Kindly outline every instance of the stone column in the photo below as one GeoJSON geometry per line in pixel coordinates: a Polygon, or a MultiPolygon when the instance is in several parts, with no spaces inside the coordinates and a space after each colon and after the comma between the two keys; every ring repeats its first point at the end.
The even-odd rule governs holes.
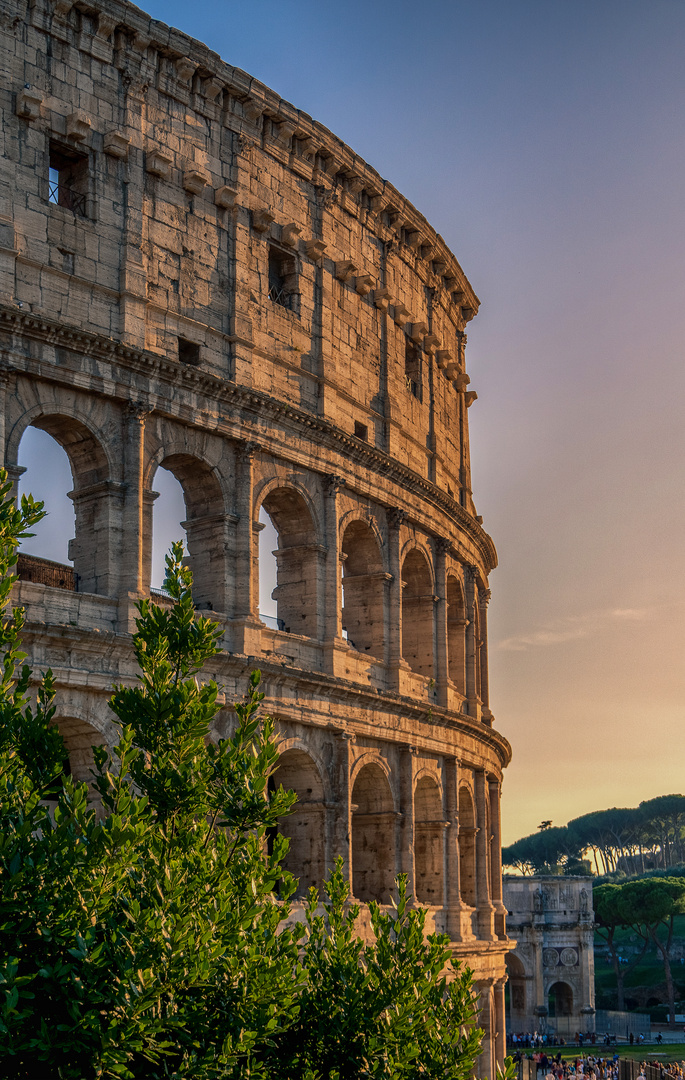
{"type": "Polygon", "coordinates": [[[477,1076],[493,1078],[495,1074],[495,1070],[492,1023],[492,985],[490,980],[478,980],[477,987],[479,995],[479,1013],[478,1024],[483,1030],[484,1034],[482,1046],[482,1051],[477,1060],[476,1072],[477,1076]]]}
{"type": "Polygon", "coordinates": [[[12,369],[4,358],[0,364],[0,468],[5,468],[6,442],[6,420],[7,398],[7,389],[10,377],[13,373],[12,369]]]}
{"type": "Polygon", "coordinates": [[[496,1064],[502,1070],[506,1054],[506,1026],[505,1003],[505,985],[507,980],[505,976],[496,981],[493,988],[495,1029],[494,1036],[494,1048],[496,1064]]]}
{"type": "Polygon", "coordinates": [[[438,598],[436,608],[436,649],[435,660],[437,703],[443,707],[448,707],[448,686],[449,664],[447,618],[448,611],[447,604],[447,589],[446,556],[451,546],[450,541],[439,537],[435,542],[436,560],[436,593],[438,598]]]}
{"type": "Polygon", "coordinates": [[[480,624],[480,681],[479,694],[483,708],[483,712],[489,714],[489,687],[488,652],[487,610],[491,595],[491,589],[479,590],[478,597],[480,624]]]}
{"type": "Polygon", "coordinates": [[[233,624],[234,651],[248,655],[258,655],[260,651],[261,624],[258,617],[257,605],[258,587],[258,532],[253,521],[254,505],[254,459],[260,448],[256,442],[245,442],[237,448],[238,470],[235,497],[236,513],[235,538],[235,608],[233,624]]]}
{"type": "Polygon", "coordinates": [[[503,900],[502,877],[501,840],[501,784],[495,777],[489,780],[488,788],[491,828],[490,855],[490,870],[491,892],[494,909],[494,923],[496,936],[502,940],[506,939],[506,918],[507,910],[503,900]]]}
{"type": "Polygon", "coordinates": [[[387,670],[389,688],[397,692],[400,688],[400,670],[407,667],[402,658],[401,648],[402,638],[402,595],[400,534],[405,515],[404,511],[390,508],[387,512],[389,559],[389,569],[392,579],[389,583],[389,603],[385,661],[387,670]]]}
{"type": "Polygon", "coordinates": [[[129,403],[124,414],[124,481],[125,489],[123,515],[122,546],[120,557],[121,572],[119,593],[120,603],[119,626],[122,631],[135,632],[133,603],[143,592],[144,539],[145,533],[144,476],[144,458],[145,424],[149,411],[139,403],[129,403]]]}
{"type": "Polygon", "coordinates": [[[474,769],[477,826],[476,841],[476,888],[478,937],[484,940],[494,940],[494,908],[490,897],[489,868],[490,845],[488,832],[486,804],[487,794],[485,773],[483,769],[474,769]]]}
{"type": "Polygon", "coordinates": [[[354,734],[339,731],[336,748],[336,766],[338,801],[337,812],[332,819],[333,834],[328,846],[332,849],[333,862],[340,855],[343,860],[343,872],[350,885],[351,894],[354,890],[352,847],[352,828],[351,785],[350,780],[353,761],[353,747],[355,740],[354,734]]]}
{"type": "Polygon", "coordinates": [[[415,838],[414,787],[417,751],[413,746],[402,746],[399,752],[399,772],[400,816],[398,820],[398,836],[397,848],[399,855],[399,871],[407,875],[407,891],[414,899],[416,895],[415,866],[415,838]]]}
{"type": "Polygon", "coordinates": [[[444,880],[445,884],[444,895],[444,903],[447,915],[446,928],[451,940],[462,940],[461,921],[461,909],[458,823],[458,777],[459,763],[455,757],[444,757],[443,762],[443,781],[447,827],[444,832],[444,880]]]}
{"type": "Polygon", "coordinates": [[[342,613],[341,556],[339,532],[339,492],[345,485],[345,481],[337,476],[331,475],[324,478],[324,523],[326,551],[324,573],[323,620],[323,636],[327,670],[333,674],[344,674],[344,658],[339,654],[346,652],[348,648],[342,636],[342,613]]]}
{"type": "Polygon", "coordinates": [[[465,694],[467,701],[469,715],[474,719],[480,720],[481,712],[477,681],[477,652],[479,645],[476,639],[476,612],[478,591],[477,584],[477,568],[473,566],[466,566],[464,576],[465,598],[465,612],[467,621],[465,637],[465,694]]]}

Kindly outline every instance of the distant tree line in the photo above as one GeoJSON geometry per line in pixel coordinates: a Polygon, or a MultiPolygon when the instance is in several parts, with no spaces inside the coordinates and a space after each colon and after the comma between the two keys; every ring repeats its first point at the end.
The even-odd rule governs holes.
{"type": "Polygon", "coordinates": [[[526,875],[541,873],[590,873],[589,855],[593,856],[595,865],[603,875],[640,875],[651,869],[667,870],[685,861],[685,795],[670,794],[643,801],[636,808],[613,808],[588,813],[572,820],[565,826],[555,827],[548,821],[543,822],[536,832],[504,848],[502,854],[504,866],[514,868],[526,875]]]}

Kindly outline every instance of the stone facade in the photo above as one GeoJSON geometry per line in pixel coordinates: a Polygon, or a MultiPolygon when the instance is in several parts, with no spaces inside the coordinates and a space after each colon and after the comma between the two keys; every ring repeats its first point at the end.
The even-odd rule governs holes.
{"type": "Polygon", "coordinates": [[[395,873],[404,871],[432,926],[450,933],[455,956],[469,961],[481,990],[487,1042],[481,1070],[491,1076],[503,1051],[506,936],[500,865],[500,784],[511,748],[494,727],[488,699],[487,605],[496,552],[473,506],[469,461],[468,409],[475,398],[465,368],[466,327],[479,302],[451,251],[414,207],[328,130],[201,44],[116,0],[5,0],[1,18],[3,147],[0,216],[0,452],[12,477],[19,477],[18,446],[28,425],[43,429],[64,448],[72,465],[76,534],[69,550],[74,569],[24,557],[16,598],[27,608],[26,645],[35,666],[51,665],[57,678],[59,719],[76,775],[88,776],[89,744],[111,738],[107,702],[112,682],[135,679],[130,643],[137,598],[148,594],[155,473],[160,466],[177,476],[185,495],[187,541],[198,609],[212,609],[224,632],[214,674],[226,691],[225,728],[251,668],[261,668],[267,708],[278,718],[282,757],[276,778],[299,793],[298,812],[283,825],[292,841],[288,862],[305,886],[319,881],[340,853],[358,900],[388,901],[395,873]],[[278,630],[259,619],[258,517],[265,508],[278,532],[278,630]]]}
{"type": "Polygon", "coordinates": [[[509,1012],[507,1023],[510,1032],[553,1032],[565,1037],[579,1032],[594,1031],[595,1001],[594,978],[594,924],[592,904],[592,881],[586,877],[535,876],[531,877],[506,876],[503,880],[503,898],[508,911],[506,925],[508,934],[516,943],[516,949],[505,958],[509,974],[509,1012]]]}

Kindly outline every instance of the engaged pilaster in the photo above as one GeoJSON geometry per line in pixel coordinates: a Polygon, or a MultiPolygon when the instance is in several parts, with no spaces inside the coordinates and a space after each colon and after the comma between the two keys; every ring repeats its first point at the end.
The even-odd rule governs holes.
{"type": "Polygon", "coordinates": [[[124,632],[134,632],[136,613],[133,604],[143,593],[144,543],[145,529],[144,480],[145,424],[149,411],[142,403],[130,403],[124,413],[125,436],[124,441],[124,481],[125,489],[123,515],[120,586],[119,627],[124,632]]]}
{"type": "Polygon", "coordinates": [[[341,557],[339,533],[339,493],[345,485],[344,479],[330,474],[324,481],[324,521],[326,556],[324,572],[324,616],[323,634],[327,670],[334,674],[344,674],[344,655],[348,647],[342,636],[342,610],[341,557]]]}
{"type": "Polygon", "coordinates": [[[488,795],[486,778],[484,769],[474,769],[476,808],[476,814],[478,829],[476,836],[476,854],[477,910],[478,938],[485,940],[494,940],[494,907],[491,900],[490,881],[490,848],[487,807],[488,795]]]}

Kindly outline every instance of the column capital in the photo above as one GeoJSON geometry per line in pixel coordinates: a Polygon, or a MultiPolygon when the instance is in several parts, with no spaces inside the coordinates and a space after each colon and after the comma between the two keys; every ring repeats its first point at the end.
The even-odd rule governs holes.
{"type": "Polygon", "coordinates": [[[397,508],[387,508],[386,514],[389,527],[393,530],[399,530],[406,518],[406,513],[404,510],[397,508]]]}
{"type": "Polygon", "coordinates": [[[239,461],[243,464],[251,464],[256,454],[261,451],[261,447],[259,443],[252,441],[246,441],[238,445],[236,453],[239,461]]]}
{"type": "Polygon", "coordinates": [[[143,426],[146,419],[152,411],[150,407],[143,402],[132,402],[127,403],[125,409],[126,419],[134,423],[134,421],[143,426]]]}
{"type": "Polygon", "coordinates": [[[479,602],[483,607],[487,607],[490,601],[491,597],[491,590],[488,588],[479,591],[479,602]]]}
{"type": "Polygon", "coordinates": [[[324,492],[330,497],[336,496],[340,490],[346,486],[346,482],[344,478],[332,474],[328,474],[323,479],[324,492]]]}
{"type": "Polygon", "coordinates": [[[436,552],[440,555],[444,556],[448,554],[452,547],[452,542],[449,538],[441,537],[436,537],[435,542],[436,552]]]}

